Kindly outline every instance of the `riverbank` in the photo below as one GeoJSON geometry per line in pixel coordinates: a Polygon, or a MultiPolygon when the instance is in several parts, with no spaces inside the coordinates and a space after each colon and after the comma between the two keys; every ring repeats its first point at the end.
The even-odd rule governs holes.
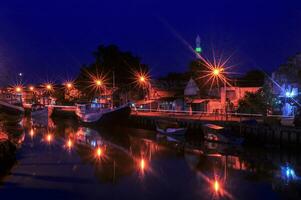
{"type": "Polygon", "coordinates": [[[182,117],[180,116],[156,116],[136,114],[132,114],[129,119],[129,124],[132,126],[154,130],[155,130],[155,121],[162,119],[170,119],[178,121],[179,125],[182,127],[187,127],[191,132],[202,135],[202,128],[204,124],[211,123],[223,126],[230,130],[236,135],[245,138],[246,143],[253,144],[269,145],[273,145],[283,147],[287,147],[298,148],[301,143],[301,129],[293,127],[270,124],[272,125],[261,123],[247,123],[242,121],[234,120],[217,120],[202,118],[202,119],[182,117]]]}

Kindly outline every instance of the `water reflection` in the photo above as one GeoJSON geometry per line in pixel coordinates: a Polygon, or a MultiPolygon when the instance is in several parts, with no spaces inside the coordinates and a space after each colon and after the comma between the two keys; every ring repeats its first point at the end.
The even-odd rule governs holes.
{"type": "Polygon", "coordinates": [[[60,174],[59,168],[66,163],[74,163],[71,170],[75,172],[80,165],[89,166],[93,173],[93,178],[96,178],[98,183],[109,183],[120,184],[127,179],[131,184],[135,184],[135,177],[144,183],[140,185],[147,185],[158,190],[158,184],[167,191],[174,191],[169,186],[174,187],[181,183],[182,190],[187,191],[189,199],[259,199],[261,194],[255,191],[264,186],[265,193],[272,195],[278,194],[282,197],[300,198],[300,155],[293,154],[272,150],[245,148],[237,148],[211,143],[203,143],[194,138],[182,138],[158,137],[155,133],[142,130],[121,128],[111,129],[92,128],[81,126],[75,121],[51,122],[44,126],[24,120],[22,125],[13,127],[6,126],[2,128],[8,135],[13,135],[10,140],[21,147],[18,153],[24,156],[33,152],[41,156],[29,162],[41,163],[40,158],[57,160],[45,173],[54,173],[51,169],[60,174]],[[159,181],[167,181],[168,187],[159,181]],[[250,193],[250,197],[246,197],[246,193],[250,193]],[[23,143],[25,147],[21,148],[23,143]]]}

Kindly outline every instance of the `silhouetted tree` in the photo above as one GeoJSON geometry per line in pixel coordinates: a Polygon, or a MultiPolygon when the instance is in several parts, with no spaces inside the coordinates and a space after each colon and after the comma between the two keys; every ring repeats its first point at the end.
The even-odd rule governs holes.
{"type": "MultiPolygon", "coordinates": [[[[86,98],[90,99],[95,95],[95,91],[92,90],[91,84],[93,84],[91,79],[91,75],[95,76],[100,75],[105,76],[107,87],[112,87],[113,81],[113,73],[115,77],[115,85],[118,90],[118,94],[127,93],[129,90],[134,88],[134,84],[133,84],[135,80],[134,73],[138,71],[148,71],[148,66],[141,64],[140,58],[139,58],[131,53],[122,51],[115,45],[107,45],[109,46],[100,45],[97,50],[93,52],[94,59],[95,59],[93,63],[87,66],[83,66],[77,79],[76,80],[79,90],[85,91],[86,98]]],[[[120,97],[125,95],[117,95],[120,97]]]]}

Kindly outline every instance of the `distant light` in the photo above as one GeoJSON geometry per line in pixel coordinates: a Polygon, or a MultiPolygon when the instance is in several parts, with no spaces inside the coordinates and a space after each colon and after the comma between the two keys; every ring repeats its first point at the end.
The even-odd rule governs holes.
{"type": "Polygon", "coordinates": [[[102,157],[103,155],[103,151],[101,147],[97,147],[96,150],[95,155],[96,153],[96,156],[98,159],[102,157]]]}
{"type": "Polygon", "coordinates": [[[286,167],[281,167],[282,176],[284,179],[289,181],[292,180],[296,179],[297,177],[295,173],[294,169],[288,166],[284,166],[286,167]]]}
{"type": "Polygon", "coordinates": [[[197,53],[201,53],[202,51],[201,47],[196,47],[195,50],[197,53]]]}
{"type": "Polygon", "coordinates": [[[142,75],[139,79],[140,82],[145,82],[145,77],[143,76],[142,75]]]}
{"type": "Polygon", "coordinates": [[[29,133],[29,134],[31,137],[32,139],[34,136],[34,129],[31,129],[29,133]]]}
{"type": "Polygon", "coordinates": [[[216,179],[214,182],[214,190],[217,194],[218,193],[220,189],[220,185],[218,181],[216,179]]]}
{"type": "Polygon", "coordinates": [[[21,73],[18,74],[20,77],[24,75],[21,73]]]}
{"type": "Polygon", "coordinates": [[[220,74],[221,70],[222,69],[216,68],[215,69],[214,68],[212,72],[214,76],[218,76],[220,74]]]}
{"type": "Polygon", "coordinates": [[[22,90],[22,88],[18,86],[18,87],[15,88],[16,92],[21,92],[22,90]]]}
{"type": "Polygon", "coordinates": [[[33,85],[32,87],[31,85],[29,88],[30,91],[33,91],[34,89],[33,85]]]}
{"type": "Polygon", "coordinates": [[[69,82],[69,83],[66,84],[66,86],[68,89],[72,88],[73,84],[69,82]]]}
{"type": "Polygon", "coordinates": [[[71,139],[68,139],[67,144],[66,145],[68,149],[71,149],[73,145],[73,143],[71,139]]]}
{"type": "Polygon", "coordinates": [[[140,162],[140,168],[143,172],[145,168],[145,160],[142,158],[140,162]]]}
{"type": "Polygon", "coordinates": [[[51,84],[47,84],[46,87],[47,90],[52,90],[52,88],[53,88],[51,84]]]}
{"type": "Polygon", "coordinates": [[[53,138],[52,134],[47,134],[46,137],[46,141],[49,143],[51,143],[53,139],[53,138]]]}
{"type": "Polygon", "coordinates": [[[292,90],[291,92],[287,91],[285,94],[286,97],[291,98],[296,96],[295,92],[292,90]]]}
{"type": "Polygon", "coordinates": [[[102,85],[102,81],[100,80],[96,80],[95,82],[97,86],[101,86],[102,85]]]}

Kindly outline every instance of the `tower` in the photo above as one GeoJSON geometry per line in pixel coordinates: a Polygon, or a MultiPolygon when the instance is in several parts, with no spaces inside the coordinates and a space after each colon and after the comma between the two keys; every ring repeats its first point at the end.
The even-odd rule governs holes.
{"type": "Polygon", "coordinates": [[[200,55],[202,51],[201,45],[200,36],[198,35],[197,34],[196,41],[195,40],[196,44],[195,51],[197,55],[196,54],[197,58],[199,53],[200,55]]]}

